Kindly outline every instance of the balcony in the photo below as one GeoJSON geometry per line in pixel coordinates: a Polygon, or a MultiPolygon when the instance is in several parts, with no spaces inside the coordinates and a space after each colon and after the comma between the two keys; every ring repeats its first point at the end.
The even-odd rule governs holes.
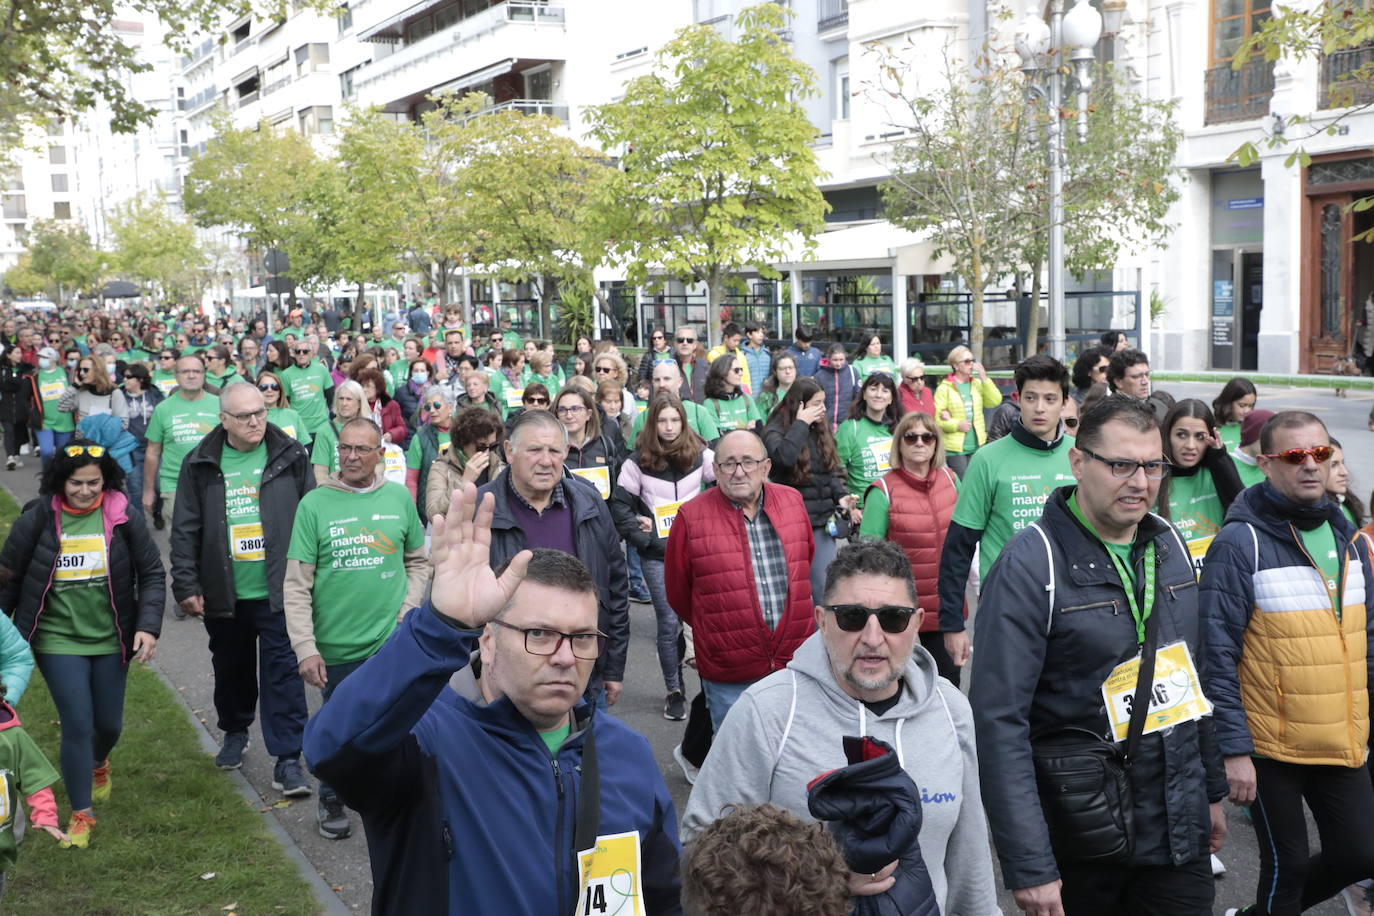
{"type": "Polygon", "coordinates": [[[1342,108],[1369,104],[1374,101],[1374,44],[1366,44],[1359,47],[1334,52],[1322,56],[1321,83],[1319,107],[1325,109],[1342,108]]]}
{"type": "Polygon", "coordinates": [[[178,100],[178,109],[187,112],[194,112],[214,100],[218,94],[215,88],[212,84],[191,97],[178,100]]]}
{"type": "Polygon", "coordinates": [[[1267,116],[1274,86],[1273,64],[1259,60],[1249,62],[1238,70],[1226,63],[1205,71],[1205,101],[1204,124],[1211,125],[1257,119],[1267,116]]]}
{"type": "Polygon", "coordinates": [[[285,87],[293,81],[293,77],[289,74],[268,83],[262,87],[261,94],[264,97],[285,87]]]}
{"type": "Polygon", "coordinates": [[[236,106],[241,109],[259,100],[260,94],[258,90],[255,90],[241,95],[237,101],[236,106]]]}
{"type": "MultiPolygon", "coordinates": [[[[424,42],[434,35],[451,34],[451,41],[460,42],[511,23],[563,26],[565,22],[565,6],[561,3],[553,3],[542,0],[505,0],[472,15],[438,27],[433,34],[414,43],[424,42]]],[[[404,10],[382,21],[365,26],[359,25],[357,32],[359,40],[378,41],[399,41],[404,39],[408,28],[435,11],[442,4],[437,0],[421,0],[404,10]]]]}
{"type": "Polygon", "coordinates": [[[213,51],[216,45],[216,40],[212,37],[206,39],[180,58],[180,69],[184,71],[190,68],[199,62],[213,51]]]}
{"type": "Polygon", "coordinates": [[[817,23],[817,32],[822,33],[847,27],[848,19],[848,0],[818,0],[817,23]]]}
{"type": "Polygon", "coordinates": [[[566,125],[568,121],[569,110],[567,103],[549,100],[531,99],[512,99],[481,110],[463,119],[464,123],[474,118],[504,111],[514,111],[524,115],[539,114],[554,117],[566,125]]]}

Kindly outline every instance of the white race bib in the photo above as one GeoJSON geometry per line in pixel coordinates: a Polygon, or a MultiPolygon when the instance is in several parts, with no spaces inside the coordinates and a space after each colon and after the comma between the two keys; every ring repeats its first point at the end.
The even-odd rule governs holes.
{"type": "Polygon", "coordinates": [[[639,832],[631,832],[598,837],[594,848],[579,852],[578,857],[580,893],[575,916],[645,916],[641,878],[639,832]]]}
{"type": "Polygon", "coordinates": [[[508,387],[506,390],[506,406],[511,409],[520,409],[523,405],[524,388],[518,388],[508,387]]]}
{"type": "Polygon", "coordinates": [[[389,443],[385,445],[384,474],[387,480],[405,485],[407,466],[404,452],[397,444],[389,443]]]}
{"type": "Polygon", "coordinates": [[[891,437],[877,442],[871,443],[868,447],[876,464],[877,470],[881,473],[885,473],[891,470],[890,462],[892,443],[891,437]]]}
{"type": "Polygon", "coordinates": [[[687,500],[683,500],[654,507],[653,511],[655,528],[658,537],[664,539],[668,538],[674,519],[687,500]]]}

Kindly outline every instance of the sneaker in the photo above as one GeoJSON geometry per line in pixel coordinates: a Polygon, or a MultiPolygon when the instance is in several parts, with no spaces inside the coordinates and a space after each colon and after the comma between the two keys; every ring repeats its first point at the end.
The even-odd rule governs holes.
{"type": "Polygon", "coordinates": [[[652,603],[652,599],[646,588],[641,590],[632,590],[629,595],[629,600],[637,603],[646,604],[652,603]]]}
{"type": "Polygon", "coordinates": [[[216,767],[226,770],[239,769],[242,765],[244,753],[250,743],[248,731],[234,731],[225,734],[221,748],[214,761],[216,767]]]}
{"type": "Polygon", "coordinates": [[[19,466],[17,458],[11,454],[6,461],[6,469],[11,471],[15,469],[19,466]]]}
{"type": "Polygon", "coordinates": [[[101,765],[93,769],[92,778],[92,802],[97,803],[104,803],[110,799],[112,789],[111,770],[108,757],[101,765]]]}
{"type": "Polygon", "coordinates": [[[1234,907],[1226,909],[1225,916],[1242,916],[1253,911],[1253,905],[1245,905],[1247,906],[1236,908],[1234,907]]]}
{"type": "Polygon", "coordinates": [[[301,772],[299,758],[280,758],[275,765],[273,775],[272,788],[281,791],[285,797],[305,797],[312,794],[312,790],[301,772]]]}
{"type": "Polygon", "coordinates": [[[1213,853],[1210,858],[1211,872],[1214,877],[1218,877],[1225,874],[1227,870],[1225,864],[1213,853]]]}
{"type": "Polygon", "coordinates": [[[663,714],[664,718],[671,721],[684,721],[687,716],[687,706],[684,694],[680,691],[673,691],[666,696],[663,714]]]}
{"type": "Polygon", "coordinates": [[[689,785],[694,785],[699,772],[699,768],[688,761],[683,754],[681,744],[675,746],[672,753],[674,758],[681,768],[685,778],[689,785]]]}
{"type": "Polygon", "coordinates": [[[85,848],[89,846],[91,834],[96,823],[96,819],[93,815],[78,811],[73,813],[66,829],[68,840],[60,842],[61,848],[85,848]]]}
{"type": "Polygon", "coordinates": [[[318,831],[323,838],[336,840],[346,838],[351,834],[351,824],[342,802],[336,797],[320,798],[317,811],[318,831]]]}

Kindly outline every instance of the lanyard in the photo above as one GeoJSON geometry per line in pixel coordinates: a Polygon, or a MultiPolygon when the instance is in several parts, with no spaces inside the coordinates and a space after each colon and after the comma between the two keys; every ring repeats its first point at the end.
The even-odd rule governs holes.
{"type": "Polygon", "coordinates": [[[1144,554],[1144,606],[1143,613],[1137,601],[1132,584],[1132,579],[1125,563],[1110,549],[1106,550],[1121,580],[1134,621],[1139,644],[1143,645],[1145,641],[1145,623],[1151,615],[1155,598],[1156,571],[1155,566],[1155,545],[1152,541],[1146,548],[1144,554]]]}

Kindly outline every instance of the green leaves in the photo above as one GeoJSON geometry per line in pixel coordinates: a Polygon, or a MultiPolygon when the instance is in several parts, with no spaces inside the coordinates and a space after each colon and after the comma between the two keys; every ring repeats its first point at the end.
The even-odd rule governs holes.
{"type": "Polygon", "coordinates": [[[109,223],[112,248],[110,260],[113,271],[126,279],[136,280],[151,287],[160,298],[192,298],[191,294],[198,291],[203,258],[193,226],[187,221],[171,213],[164,198],[159,195],[134,198],[117,207],[109,223]]]}
{"type": "Polygon", "coordinates": [[[51,285],[58,287],[61,296],[88,291],[101,280],[105,267],[105,255],[93,245],[85,228],[73,223],[48,220],[36,220],[31,230],[28,242],[28,254],[33,272],[49,279],[51,285]]]}

